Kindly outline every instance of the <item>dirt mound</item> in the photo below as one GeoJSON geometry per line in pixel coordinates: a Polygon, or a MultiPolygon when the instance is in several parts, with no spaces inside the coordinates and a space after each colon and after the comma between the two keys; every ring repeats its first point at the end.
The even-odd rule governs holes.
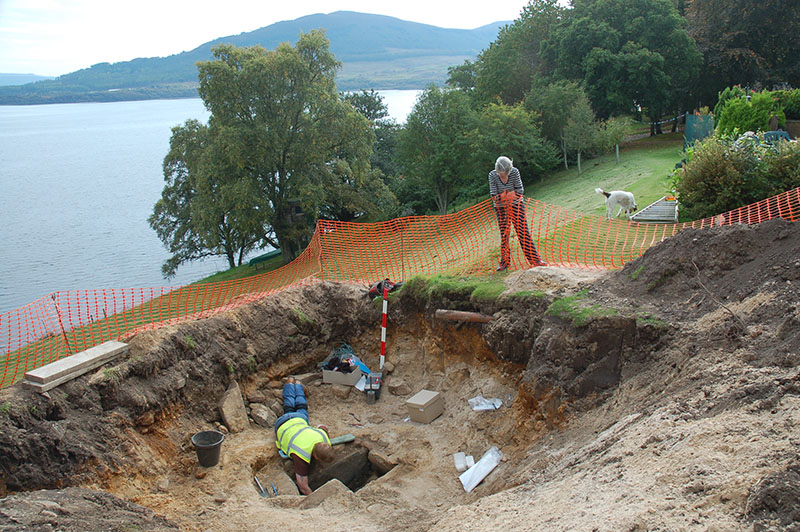
{"type": "Polygon", "coordinates": [[[800,304],[796,290],[800,275],[800,226],[778,220],[757,225],[685,230],[615,272],[546,267],[506,274],[506,292],[489,302],[459,290],[434,293],[409,282],[390,299],[385,391],[373,406],[354,388],[321,383],[317,366],[340,342],[348,342],[368,367],[379,367],[381,302],[363,298],[367,287],[330,282],[289,290],[221,316],[144,333],[131,339],[128,358],[56,388],[44,397],[14,386],[0,392],[0,488],[12,494],[0,501],[0,529],[104,530],[125,523],[155,530],[258,530],[266,524],[295,530],[338,529],[467,531],[472,530],[792,530],[800,528],[797,512],[800,409],[800,304]],[[339,434],[353,433],[356,441],[347,447],[371,468],[355,493],[335,479],[310,498],[301,497],[275,449],[272,428],[255,423],[255,412],[277,411],[282,378],[291,374],[304,374],[312,417],[339,434]],[[225,430],[216,404],[232,383],[238,384],[252,419],[248,429],[227,433],[219,466],[199,469],[190,438],[195,431],[213,428],[225,430]],[[461,450],[477,459],[493,445],[501,449],[504,461],[471,493],[463,492],[452,454],[461,450]],[[405,400],[420,389],[436,390],[445,398],[445,413],[428,425],[409,422],[405,400]],[[437,307],[491,314],[487,324],[441,321],[433,316],[437,307]],[[502,402],[498,411],[473,411],[467,400],[480,395],[502,402]],[[252,482],[253,474],[278,489],[278,497],[261,498],[252,482]],[[94,488],[100,500],[77,488],[37,491],[68,486],[94,488]],[[77,512],[83,516],[82,529],[68,519],[77,512]],[[23,507],[29,520],[16,520],[23,507]]]}
{"type": "Polygon", "coordinates": [[[153,532],[178,531],[178,527],[146,508],[126,501],[102,491],[79,488],[68,488],[61,490],[44,490],[18,495],[11,495],[4,499],[0,511],[0,531],[24,530],[31,532],[40,531],[63,530],[91,532],[100,532],[112,530],[145,530],[153,532]]]}

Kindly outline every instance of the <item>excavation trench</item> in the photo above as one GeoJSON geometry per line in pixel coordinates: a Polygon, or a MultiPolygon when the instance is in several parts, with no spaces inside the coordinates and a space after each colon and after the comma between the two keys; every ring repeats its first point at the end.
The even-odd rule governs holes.
{"type": "Polygon", "coordinates": [[[557,296],[541,292],[481,302],[458,290],[427,298],[401,292],[390,304],[384,388],[373,405],[355,387],[323,383],[319,363],[344,341],[369,368],[378,369],[380,348],[380,301],[366,300],[362,286],[324,283],[281,293],[217,317],[142,333],[128,340],[132,349],[125,359],[53,390],[47,397],[21,393],[29,403],[25,416],[15,407],[6,438],[18,437],[11,466],[3,478],[6,492],[74,486],[100,489],[150,510],[187,530],[252,530],[254,518],[291,522],[293,512],[304,509],[324,521],[326,504],[334,504],[353,509],[352,522],[388,529],[427,530],[449,509],[512,487],[527,479],[518,466],[535,440],[565,423],[574,402],[590,401],[619,383],[622,359],[632,360],[637,349],[657,341],[659,335],[627,318],[600,319],[578,331],[567,321],[544,313],[557,296]],[[290,462],[278,456],[272,425],[252,420],[282,414],[281,388],[291,374],[305,384],[312,424],[324,423],[333,435],[354,434],[355,441],[337,446],[338,461],[331,466],[312,468],[309,481],[316,495],[301,498],[294,482],[290,462]],[[452,456],[459,451],[477,461],[494,445],[504,454],[501,463],[469,494],[462,485],[452,456]],[[407,399],[421,390],[437,391],[444,399],[444,413],[428,424],[410,421],[407,399]],[[191,439],[192,435],[205,429],[226,432],[217,466],[200,467],[191,439]],[[225,426],[218,407],[222,397],[232,389],[241,397],[250,418],[240,429],[225,426]],[[438,306],[490,316],[492,321],[441,320],[435,317],[438,306]],[[502,406],[492,411],[473,411],[468,400],[479,396],[497,401],[502,406]],[[267,493],[257,490],[256,477],[267,493]]]}
{"type": "Polygon", "coordinates": [[[760,224],[682,231],[618,271],[606,273],[553,267],[511,272],[489,278],[504,285],[503,293],[487,289],[485,279],[410,279],[389,301],[386,386],[374,405],[351,387],[321,383],[318,365],[343,341],[371,368],[379,366],[381,302],[365,298],[365,286],[329,282],[292,288],[210,318],[172,325],[123,339],[131,346],[128,355],[41,395],[16,385],[0,390],[0,530],[106,530],[193,531],[289,530],[440,531],[790,529],[798,524],[797,429],[800,424],[800,308],[796,288],[800,280],[800,226],[777,220],[760,224]],[[245,420],[243,428],[227,431],[217,466],[201,468],[190,439],[195,432],[221,428],[220,399],[235,386],[252,421],[270,409],[275,416],[281,388],[288,375],[297,375],[306,383],[312,423],[325,423],[334,436],[352,433],[355,441],[339,445],[343,482],[314,473],[315,492],[306,498],[297,494],[288,463],[277,455],[272,427],[245,420]],[[460,484],[452,455],[461,451],[477,460],[493,445],[501,450],[505,459],[469,494],[460,484]],[[408,420],[407,398],[421,389],[437,391],[444,397],[444,413],[427,425],[408,420]],[[492,316],[488,322],[443,321],[435,318],[439,309],[492,316]],[[479,395],[502,402],[497,411],[473,411],[467,401],[479,395]],[[271,491],[273,483],[279,495],[264,497],[256,489],[254,475],[271,491]]]}
{"type": "MultiPolygon", "coordinates": [[[[313,463],[308,483],[325,500],[331,499],[356,511],[372,508],[373,518],[388,523],[413,516],[413,527],[430,526],[449,508],[510,487],[508,465],[517,461],[525,450],[514,431],[524,419],[531,419],[531,401],[517,401],[524,366],[499,360],[488,348],[475,325],[431,322],[419,314],[393,330],[388,349],[387,377],[379,400],[369,405],[365,393],[350,386],[323,383],[316,365],[337,343],[327,343],[301,353],[289,353],[287,358],[237,381],[248,410],[279,409],[281,386],[290,373],[306,384],[311,424],[324,423],[333,435],[354,434],[354,442],[337,445],[337,461],[322,467],[313,463]],[[461,451],[477,460],[494,444],[504,453],[504,460],[471,495],[466,493],[459,480],[452,454],[461,451]],[[421,389],[437,391],[444,397],[444,413],[428,424],[411,422],[406,400],[421,389]],[[497,411],[473,411],[467,400],[478,395],[503,401],[497,411]]],[[[301,498],[293,479],[291,462],[277,455],[273,429],[250,422],[245,431],[227,433],[217,467],[201,468],[188,438],[197,430],[225,429],[215,413],[197,417],[187,405],[163,414],[163,420],[135,430],[148,448],[140,448],[140,461],[159,465],[126,472],[108,480],[110,491],[184,525],[199,514],[213,522],[226,521],[235,507],[243,511],[242,505],[306,509],[321,502],[315,498],[301,498]],[[262,484],[267,494],[259,493],[254,477],[262,484]]],[[[372,367],[379,363],[375,330],[347,339],[357,356],[372,367]]],[[[202,521],[191,524],[202,530],[202,521]]]]}

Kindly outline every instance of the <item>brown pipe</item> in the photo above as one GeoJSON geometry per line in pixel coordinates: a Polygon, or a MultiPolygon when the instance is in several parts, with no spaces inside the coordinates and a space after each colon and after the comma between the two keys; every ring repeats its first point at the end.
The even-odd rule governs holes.
{"type": "Polygon", "coordinates": [[[485,323],[491,321],[493,317],[485,314],[473,312],[442,309],[437,309],[435,312],[435,318],[457,321],[476,322],[485,323]]]}

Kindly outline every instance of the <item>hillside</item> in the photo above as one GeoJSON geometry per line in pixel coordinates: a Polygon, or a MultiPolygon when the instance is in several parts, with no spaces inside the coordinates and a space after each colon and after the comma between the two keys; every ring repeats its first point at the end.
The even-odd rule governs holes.
{"type": "Polygon", "coordinates": [[[320,383],[318,364],[339,342],[347,341],[370,367],[376,368],[379,343],[380,304],[363,298],[364,287],[328,282],[288,290],[214,317],[141,333],[127,340],[132,349],[125,359],[57,387],[44,397],[15,385],[0,391],[0,493],[0,530],[57,530],[93,532],[130,529],[202,531],[264,530],[264,526],[297,530],[450,531],[800,531],[800,439],[800,303],[796,286],[800,279],[800,225],[778,219],[759,224],[684,230],[614,272],[546,267],[491,276],[506,287],[501,297],[486,299],[457,286],[448,288],[424,280],[409,282],[389,301],[386,390],[373,406],[351,387],[320,383]],[[218,466],[200,468],[189,438],[197,430],[225,429],[216,404],[235,381],[251,413],[274,408],[285,376],[303,373],[313,422],[326,424],[334,434],[354,433],[357,441],[339,448],[341,456],[361,455],[370,474],[366,484],[350,489],[333,479],[308,498],[299,495],[275,449],[272,428],[254,423],[227,434],[218,466]],[[464,492],[451,456],[460,450],[479,459],[492,445],[502,450],[503,460],[470,494],[464,492]],[[405,400],[420,389],[437,390],[445,397],[445,413],[428,425],[409,421],[405,400]],[[437,308],[477,311],[493,316],[489,323],[446,322],[433,317],[437,308]],[[478,395],[502,401],[499,411],[473,411],[466,401],[478,395]],[[252,475],[278,487],[278,496],[259,497],[252,475]]]}
{"type": "Polygon", "coordinates": [[[6,73],[0,73],[0,86],[7,86],[20,85],[32,83],[39,81],[50,80],[54,78],[51,76],[43,76],[32,74],[6,73]]]}
{"type": "Polygon", "coordinates": [[[197,77],[196,62],[212,59],[212,46],[227,43],[242,47],[259,45],[269,50],[284,42],[295,43],[300,33],[322,28],[331,42],[331,51],[344,64],[336,79],[340,90],[377,89],[422,89],[432,83],[441,84],[447,79],[447,68],[473,59],[495,39],[499,30],[506,22],[497,22],[473,30],[451,29],[404,21],[392,17],[344,11],[328,14],[316,14],[278,23],[250,32],[215,39],[192,50],[165,57],[141,58],[112,64],[102,63],[54,79],[18,86],[0,87],[0,104],[26,104],[86,101],[116,101],[176,97],[196,97],[197,77]]]}

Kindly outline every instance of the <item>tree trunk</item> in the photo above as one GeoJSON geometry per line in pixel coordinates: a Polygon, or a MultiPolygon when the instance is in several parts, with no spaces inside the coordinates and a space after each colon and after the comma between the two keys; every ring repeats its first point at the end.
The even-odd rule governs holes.
{"type": "Polygon", "coordinates": [[[577,156],[577,161],[579,176],[582,172],[581,167],[581,151],[578,151],[577,156]]]}

